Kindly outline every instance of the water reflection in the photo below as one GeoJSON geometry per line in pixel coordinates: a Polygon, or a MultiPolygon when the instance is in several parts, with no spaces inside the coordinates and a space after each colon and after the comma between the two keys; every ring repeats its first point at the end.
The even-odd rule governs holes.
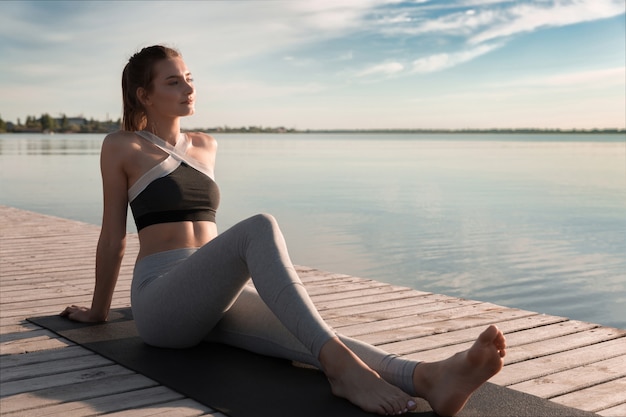
{"type": "Polygon", "coordinates": [[[65,134],[59,135],[37,134],[10,134],[10,135],[0,135],[0,155],[74,155],[99,154],[102,140],[102,137],[98,135],[82,134],[65,134]]]}

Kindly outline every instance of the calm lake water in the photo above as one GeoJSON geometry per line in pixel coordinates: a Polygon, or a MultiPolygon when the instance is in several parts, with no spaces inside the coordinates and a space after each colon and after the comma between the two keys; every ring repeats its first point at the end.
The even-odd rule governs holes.
{"type": "MultiPolygon", "coordinates": [[[[216,175],[223,194],[217,222],[221,230],[257,212],[271,212],[279,220],[295,263],[434,292],[613,326],[626,329],[626,137],[622,135],[309,134],[295,135],[228,135],[216,135],[220,145],[216,175]]],[[[0,135],[0,204],[100,224],[101,192],[98,161],[103,135],[6,135],[0,135]]]]}

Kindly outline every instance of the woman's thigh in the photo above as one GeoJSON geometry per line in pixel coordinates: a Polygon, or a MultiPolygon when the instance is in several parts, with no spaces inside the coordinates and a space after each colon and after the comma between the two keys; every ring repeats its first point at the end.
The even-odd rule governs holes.
{"type": "MultiPolygon", "coordinates": [[[[161,275],[144,280],[139,276],[134,276],[132,298],[133,311],[140,336],[149,344],[165,347],[186,347],[196,345],[207,335],[233,303],[249,279],[249,273],[245,260],[240,254],[237,234],[229,230],[211,241],[161,275]]],[[[143,265],[138,263],[136,270],[141,270],[143,265]]],[[[149,260],[158,262],[158,258],[149,260]]]]}

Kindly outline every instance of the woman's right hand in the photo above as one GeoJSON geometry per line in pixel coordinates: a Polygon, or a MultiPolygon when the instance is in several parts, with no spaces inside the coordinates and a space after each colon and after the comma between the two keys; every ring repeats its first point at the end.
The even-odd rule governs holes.
{"type": "Polygon", "coordinates": [[[90,308],[73,305],[67,307],[60,315],[74,321],[88,323],[100,322],[103,320],[97,320],[92,317],[90,308]]]}

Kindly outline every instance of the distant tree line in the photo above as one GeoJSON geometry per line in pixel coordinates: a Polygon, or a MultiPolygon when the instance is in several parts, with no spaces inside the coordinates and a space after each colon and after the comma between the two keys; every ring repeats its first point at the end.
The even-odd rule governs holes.
{"type": "Polygon", "coordinates": [[[23,123],[19,117],[16,123],[5,121],[0,116],[0,132],[13,133],[106,133],[121,129],[121,119],[114,121],[111,120],[103,121],[94,120],[93,118],[87,119],[81,116],[75,117],[68,117],[64,114],[57,118],[52,117],[49,113],[44,113],[39,117],[28,115],[23,123]]]}
{"type": "MultiPolygon", "coordinates": [[[[225,126],[219,127],[192,129],[188,130],[210,133],[339,133],[381,133],[385,134],[402,133],[425,133],[432,134],[441,133],[445,134],[458,133],[470,134],[474,133],[519,134],[538,134],[605,133],[612,134],[617,133],[622,134],[626,133],[626,129],[618,128],[572,129],[512,128],[476,129],[337,129],[299,130],[294,128],[254,126],[234,127],[225,126]]],[[[121,129],[121,119],[102,121],[81,117],[67,117],[64,113],[57,119],[46,113],[38,117],[28,115],[23,124],[18,117],[17,123],[4,121],[0,115],[0,133],[41,133],[108,133],[121,129]]]]}
{"type": "Polygon", "coordinates": [[[202,131],[208,133],[299,133],[301,132],[293,128],[277,127],[249,126],[239,127],[235,127],[225,126],[223,127],[216,127],[197,129],[198,131],[202,131]]]}
{"type": "Polygon", "coordinates": [[[616,128],[568,129],[551,128],[495,128],[491,129],[330,129],[308,130],[300,131],[300,133],[333,133],[337,134],[346,133],[362,133],[366,134],[371,133],[377,133],[381,134],[390,133],[437,134],[498,134],[570,134],[603,133],[612,134],[617,133],[622,134],[626,134],[626,129],[616,128]]]}
{"type": "Polygon", "coordinates": [[[194,130],[210,133],[310,133],[355,134],[395,134],[399,133],[428,134],[453,134],[457,133],[470,134],[487,134],[491,133],[498,134],[563,134],[579,133],[583,134],[588,133],[626,133],[626,129],[614,128],[570,129],[520,128],[468,129],[313,129],[299,130],[294,128],[249,126],[250,127],[233,127],[226,126],[220,127],[197,129],[194,130]]]}

